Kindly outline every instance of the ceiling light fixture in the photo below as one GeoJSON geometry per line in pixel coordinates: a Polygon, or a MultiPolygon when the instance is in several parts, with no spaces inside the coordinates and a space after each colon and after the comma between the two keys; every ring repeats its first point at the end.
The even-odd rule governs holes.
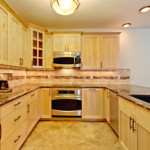
{"type": "Polygon", "coordinates": [[[132,23],[126,23],[122,25],[122,27],[127,28],[132,25],[130,24],[132,23]]]}
{"type": "Polygon", "coordinates": [[[150,6],[146,6],[142,8],[138,11],[142,13],[146,13],[146,12],[150,11],[150,6]]]}
{"type": "Polygon", "coordinates": [[[80,4],[78,0],[51,0],[51,5],[52,7],[58,14],[63,15],[69,15],[75,12],[76,8],[77,10],[80,4]]]}

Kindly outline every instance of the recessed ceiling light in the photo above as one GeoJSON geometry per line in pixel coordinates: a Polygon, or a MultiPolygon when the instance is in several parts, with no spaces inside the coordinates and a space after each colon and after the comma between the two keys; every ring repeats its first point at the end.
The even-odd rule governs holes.
{"type": "Polygon", "coordinates": [[[122,27],[127,28],[132,25],[130,24],[132,23],[126,23],[122,25],[122,27]]]}
{"type": "Polygon", "coordinates": [[[139,10],[141,13],[145,13],[149,11],[150,11],[150,6],[146,6],[144,7],[139,10]]]}

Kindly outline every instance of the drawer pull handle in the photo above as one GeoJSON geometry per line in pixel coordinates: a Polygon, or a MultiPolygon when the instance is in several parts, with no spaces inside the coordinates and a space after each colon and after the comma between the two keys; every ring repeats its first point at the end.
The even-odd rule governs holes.
{"type": "Polygon", "coordinates": [[[14,144],[15,143],[20,139],[21,135],[20,134],[16,140],[14,140],[14,144]]]}
{"type": "Polygon", "coordinates": [[[27,111],[29,114],[30,110],[30,105],[28,103],[27,107],[27,111]]]}
{"type": "Polygon", "coordinates": [[[135,132],[136,131],[135,126],[135,122],[136,122],[133,118],[133,132],[135,132]]]}
{"type": "Polygon", "coordinates": [[[13,120],[16,121],[20,119],[22,117],[20,116],[19,116],[15,119],[13,120]]]}
{"type": "Polygon", "coordinates": [[[32,96],[36,95],[34,94],[30,95],[32,96]]]}
{"type": "Polygon", "coordinates": [[[19,102],[16,104],[13,105],[16,106],[22,103],[20,102],[19,102]]]}
{"type": "Polygon", "coordinates": [[[129,125],[131,130],[133,128],[131,124],[132,119],[133,120],[130,116],[129,125]]]}

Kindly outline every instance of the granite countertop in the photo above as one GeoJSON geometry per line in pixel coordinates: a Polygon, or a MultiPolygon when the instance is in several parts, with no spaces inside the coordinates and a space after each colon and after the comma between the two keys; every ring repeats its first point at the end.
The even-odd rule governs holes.
{"type": "Polygon", "coordinates": [[[142,87],[141,86],[129,85],[105,84],[98,85],[88,84],[22,84],[24,85],[17,86],[13,88],[12,87],[12,92],[6,93],[0,93],[0,106],[1,106],[17,98],[35,90],[39,88],[62,88],[60,87],[65,88],[106,88],[115,92],[119,94],[118,95],[129,100],[133,102],[150,110],[150,103],[148,103],[130,96],[130,95],[134,94],[141,95],[150,95],[150,88],[142,87]]]}

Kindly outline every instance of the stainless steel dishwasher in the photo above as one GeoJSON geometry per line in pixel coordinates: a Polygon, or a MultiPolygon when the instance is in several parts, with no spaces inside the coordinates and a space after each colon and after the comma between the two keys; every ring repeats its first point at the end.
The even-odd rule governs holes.
{"type": "Polygon", "coordinates": [[[117,93],[110,91],[109,90],[110,102],[110,124],[113,129],[116,133],[118,136],[119,132],[119,128],[118,130],[119,125],[118,118],[119,118],[118,107],[118,98],[117,93]]]}

